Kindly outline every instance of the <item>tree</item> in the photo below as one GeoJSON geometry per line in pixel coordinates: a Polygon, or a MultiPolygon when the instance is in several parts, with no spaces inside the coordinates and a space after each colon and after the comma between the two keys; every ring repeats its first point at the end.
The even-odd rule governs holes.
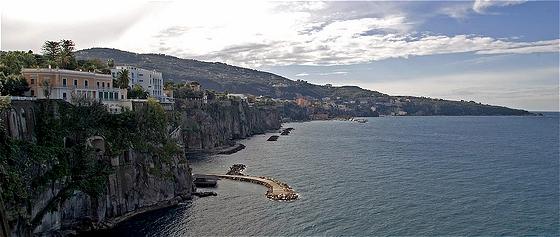
{"type": "Polygon", "coordinates": [[[78,63],[78,68],[84,71],[102,72],[102,73],[106,74],[110,74],[110,69],[108,68],[106,63],[99,59],[93,59],[89,60],[78,60],[77,65],[78,63]]]}
{"type": "Polygon", "coordinates": [[[128,90],[128,92],[127,97],[131,99],[147,99],[149,95],[149,93],[144,91],[143,87],[139,85],[134,85],[133,88],[128,90]]]}
{"type": "Polygon", "coordinates": [[[51,79],[46,79],[48,80],[43,80],[41,83],[41,85],[44,89],[44,95],[48,100],[50,97],[53,85],[52,84],[50,80],[51,79]]]}
{"type": "Polygon", "coordinates": [[[61,47],[60,42],[54,41],[46,41],[43,45],[42,49],[44,57],[45,57],[46,63],[52,66],[59,66],[58,62],[61,54],[61,47]]]}
{"type": "Polygon", "coordinates": [[[171,90],[175,88],[175,83],[173,81],[169,80],[170,81],[165,81],[164,84],[164,90],[171,90]]]}
{"type": "Polygon", "coordinates": [[[59,65],[62,69],[68,69],[73,70],[77,68],[77,62],[74,54],[75,46],[74,42],[71,40],[66,40],[64,39],[59,42],[60,48],[60,54],[58,59],[59,65]]]}
{"type": "Polygon", "coordinates": [[[15,51],[11,51],[9,52],[4,52],[0,53],[0,72],[4,73],[5,76],[12,75],[19,75],[22,68],[29,68],[37,66],[37,62],[35,57],[31,52],[15,51]]]}
{"type": "Polygon", "coordinates": [[[107,65],[109,68],[113,68],[115,66],[114,59],[110,58],[112,59],[108,59],[107,61],[107,65]]]}
{"type": "Polygon", "coordinates": [[[23,96],[25,92],[29,90],[29,87],[27,82],[23,76],[19,75],[14,75],[14,74],[6,76],[2,73],[0,73],[0,95],[9,96],[23,96]]]}
{"type": "Polygon", "coordinates": [[[115,86],[122,89],[127,89],[129,84],[129,71],[126,69],[122,69],[124,70],[119,71],[117,75],[117,77],[114,83],[115,86]]]}

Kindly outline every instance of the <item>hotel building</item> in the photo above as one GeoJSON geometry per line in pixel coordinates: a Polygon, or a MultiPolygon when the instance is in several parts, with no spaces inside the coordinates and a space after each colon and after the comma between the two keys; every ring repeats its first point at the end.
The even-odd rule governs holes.
{"type": "Polygon", "coordinates": [[[87,72],[59,69],[44,68],[32,69],[27,68],[22,70],[22,74],[28,82],[30,89],[27,93],[26,96],[36,97],[40,99],[48,98],[53,99],[60,99],[71,102],[73,98],[82,97],[89,98],[101,101],[114,101],[127,99],[126,89],[113,88],[113,79],[111,75],[87,72]]]}
{"type": "Polygon", "coordinates": [[[161,100],[162,97],[166,97],[163,91],[163,82],[162,73],[154,70],[148,70],[140,68],[133,66],[117,66],[113,69],[111,69],[111,72],[113,79],[116,79],[121,71],[125,69],[129,71],[129,86],[131,89],[135,85],[141,85],[144,91],[148,92],[150,96],[155,97],[161,100]]]}

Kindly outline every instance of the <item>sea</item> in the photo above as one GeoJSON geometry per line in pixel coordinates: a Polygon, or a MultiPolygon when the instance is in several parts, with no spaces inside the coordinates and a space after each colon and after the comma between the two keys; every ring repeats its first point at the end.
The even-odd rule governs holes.
{"type": "Polygon", "coordinates": [[[219,182],[217,187],[198,191],[216,191],[216,197],[195,198],[181,205],[140,215],[120,224],[107,234],[123,236],[213,236],[248,235],[347,236],[396,235],[400,236],[469,235],[514,235],[560,236],[559,147],[559,113],[544,113],[544,116],[448,117],[444,116],[422,117],[386,117],[368,118],[368,123],[345,121],[318,121],[282,124],[295,129],[287,136],[282,136],[276,141],[266,141],[273,132],[238,141],[246,145],[246,149],[230,155],[192,155],[188,157],[194,174],[225,173],[232,164],[246,164],[245,174],[272,177],[288,184],[300,194],[299,200],[288,202],[268,200],[265,196],[266,188],[255,184],[224,180],[219,182]]]}

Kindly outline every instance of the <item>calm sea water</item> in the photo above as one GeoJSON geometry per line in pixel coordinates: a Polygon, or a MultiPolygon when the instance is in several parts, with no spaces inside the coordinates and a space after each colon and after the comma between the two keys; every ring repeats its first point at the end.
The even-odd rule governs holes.
{"type": "Polygon", "coordinates": [[[258,135],[243,142],[248,148],[232,155],[189,157],[194,173],[225,173],[233,163],[247,164],[246,174],[274,177],[289,184],[302,196],[296,202],[278,202],[265,199],[265,188],[258,185],[221,180],[217,189],[218,197],[197,198],[185,204],[136,217],[118,226],[111,234],[140,236],[263,235],[536,235],[559,236],[559,113],[549,113],[542,117],[391,117],[369,118],[369,123],[363,124],[341,121],[322,121],[285,124],[296,129],[288,136],[281,136],[277,142],[267,142],[268,135],[258,135]]]}

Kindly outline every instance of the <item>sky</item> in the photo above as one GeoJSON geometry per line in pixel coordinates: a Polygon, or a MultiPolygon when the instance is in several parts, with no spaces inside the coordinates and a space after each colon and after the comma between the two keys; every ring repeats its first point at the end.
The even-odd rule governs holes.
{"type": "Polygon", "coordinates": [[[314,84],[354,85],[392,95],[412,95],[457,100],[466,100],[537,111],[559,111],[559,20],[559,1],[331,1],[205,1],[55,1],[14,1],[0,0],[1,21],[0,26],[0,50],[32,50],[37,53],[45,40],[70,39],[75,41],[78,49],[106,47],[141,53],[161,53],[184,58],[221,62],[275,73],[294,80],[305,80],[314,84]]]}

